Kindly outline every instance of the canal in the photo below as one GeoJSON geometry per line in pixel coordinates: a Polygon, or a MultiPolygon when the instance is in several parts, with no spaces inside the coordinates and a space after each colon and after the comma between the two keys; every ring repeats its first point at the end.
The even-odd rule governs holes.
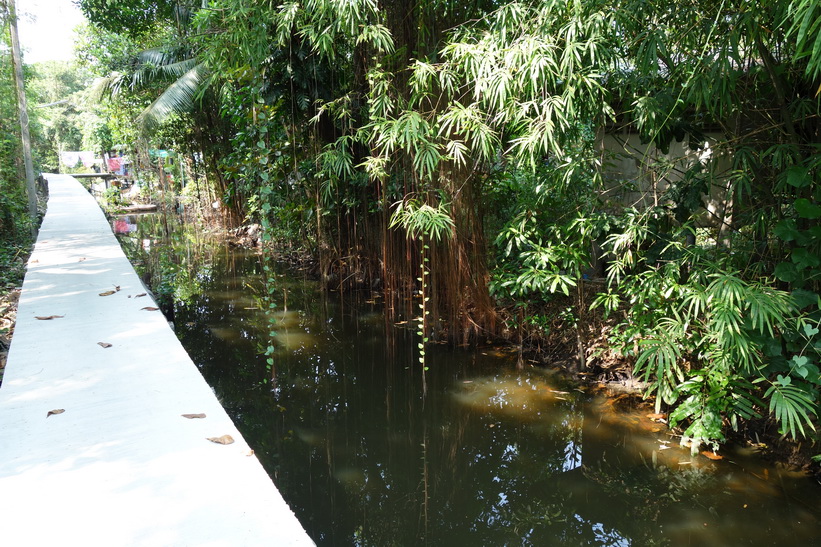
{"type": "MultiPolygon", "coordinates": [[[[312,538],[320,545],[569,545],[808,545],[821,543],[821,486],[799,474],[765,464],[747,447],[728,448],[719,462],[690,454],[662,424],[647,418],[648,410],[621,397],[600,398],[537,366],[517,369],[517,354],[504,348],[459,349],[435,344],[427,350],[426,390],[419,367],[416,330],[406,321],[388,322],[378,295],[321,292],[308,275],[262,259],[255,251],[230,246],[201,228],[174,225],[167,237],[156,215],[113,219],[125,251],[160,300],[181,341],[312,538]]],[[[162,363],[146,364],[146,374],[162,363]]]]}

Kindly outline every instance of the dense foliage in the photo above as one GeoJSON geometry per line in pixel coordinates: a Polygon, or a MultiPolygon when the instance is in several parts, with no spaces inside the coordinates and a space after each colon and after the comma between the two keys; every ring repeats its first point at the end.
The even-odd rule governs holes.
{"type": "MultiPolygon", "coordinates": [[[[579,366],[597,364],[585,341],[604,324],[610,346],[622,352],[694,446],[723,441],[727,426],[767,414],[790,437],[813,435],[818,414],[821,245],[818,169],[821,10],[815,1],[649,2],[645,0],[549,0],[523,3],[296,0],[283,3],[230,0],[131,3],[111,17],[116,0],[81,0],[85,12],[97,26],[129,36],[128,55],[105,61],[106,89],[116,101],[137,110],[146,133],[205,163],[210,186],[236,220],[260,221],[279,240],[308,247],[319,257],[320,273],[329,286],[383,288],[391,311],[422,290],[422,351],[429,336],[465,342],[515,329],[555,326],[574,330],[579,366]]],[[[84,49],[92,66],[105,49],[84,49]]]]}
{"type": "Polygon", "coordinates": [[[173,15],[175,2],[171,0],[84,0],[79,3],[84,14],[103,30],[136,36],[147,33],[156,27],[157,22],[169,18],[173,15]]]}
{"type": "Polygon", "coordinates": [[[0,133],[0,233],[4,238],[16,233],[20,217],[24,215],[26,208],[26,199],[23,193],[24,187],[20,171],[21,164],[18,160],[20,156],[19,122],[17,114],[17,103],[13,77],[11,73],[12,68],[9,54],[4,54],[0,59],[0,68],[3,72],[3,76],[0,80],[0,133]]]}
{"type": "MultiPolygon", "coordinates": [[[[0,70],[0,267],[13,269],[11,256],[16,257],[29,242],[32,219],[28,216],[22,148],[18,104],[11,50],[11,37],[9,31],[9,15],[7,3],[0,2],[0,70]]],[[[40,121],[36,115],[30,117],[30,128],[32,141],[36,143],[41,140],[40,121]]],[[[29,78],[31,74],[26,70],[25,78],[29,78]]],[[[14,279],[15,284],[23,279],[14,279]]]]}

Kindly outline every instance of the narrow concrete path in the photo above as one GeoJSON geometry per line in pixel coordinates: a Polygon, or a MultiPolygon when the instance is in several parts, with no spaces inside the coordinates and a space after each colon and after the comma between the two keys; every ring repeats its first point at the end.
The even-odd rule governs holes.
{"type": "Polygon", "coordinates": [[[64,175],[49,175],[50,203],[23,285],[15,331],[0,392],[0,546],[238,546],[311,545],[313,544],[159,312],[143,308],[156,306],[144,290],[95,201],[74,178],[64,175]],[[206,438],[230,435],[236,442],[226,445],[209,442],[206,438]],[[204,413],[206,418],[188,419],[180,415],[204,413]]]}

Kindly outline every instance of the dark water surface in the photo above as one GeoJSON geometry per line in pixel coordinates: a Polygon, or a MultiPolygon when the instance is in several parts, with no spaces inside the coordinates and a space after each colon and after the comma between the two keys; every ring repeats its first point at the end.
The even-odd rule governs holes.
{"type": "Polygon", "coordinates": [[[424,394],[413,326],[386,322],[379,299],[363,295],[322,294],[312,281],[279,267],[270,285],[276,305],[272,327],[265,313],[267,289],[261,257],[251,252],[230,248],[196,230],[177,230],[162,239],[159,219],[149,216],[119,222],[123,247],[173,315],[176,333],[312,538],[320,545],[570,545],[705,545],[821,545],[821,486],[802,476],[770,467],[741,450],[727,450],[721,462],[689,454],[662,426],[645,418],[646,410],[618,410],[612,401],[599,400],[537,368],[516,369],[516,355],[503,349],[466,350],[434,345],[428,351],[427,390],[424,394]],[[270,342],[273,347],[270,366],[264,353],[270,342]]]}

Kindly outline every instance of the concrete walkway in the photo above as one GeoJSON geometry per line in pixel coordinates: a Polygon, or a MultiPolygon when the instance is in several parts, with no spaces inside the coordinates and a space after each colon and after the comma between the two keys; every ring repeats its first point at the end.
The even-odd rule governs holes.
{"type": "Polygon", "coordinates": [[[159,312],[142,309],[156,306],[145,291],[95,201],[73,177],[62,175],[49,175],[50,205],[25,277],[15,330],[0,395],[0,546],[237,546],[312,545],[311,541],[159,312]],[[230,435],[236,442],[224,446],[205,439],[230,435]],[[205,419],[186,419],[180,415],[206,413],[205,419]]]}

